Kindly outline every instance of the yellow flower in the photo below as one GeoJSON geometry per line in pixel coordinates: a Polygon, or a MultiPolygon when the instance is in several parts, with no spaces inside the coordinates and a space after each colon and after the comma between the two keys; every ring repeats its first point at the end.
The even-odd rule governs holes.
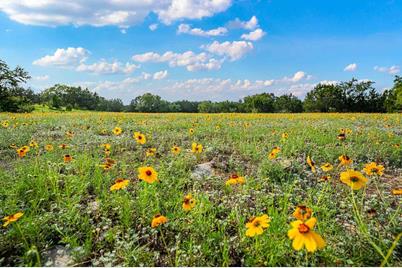
{"type": "Polygon", "coordinates": [[[194,129],[192,128],[189,129],[189,133],[190,135],[194,134],[194,129]]]}
{"type": "Polygon", "coordinates": [[[37,148],[38,147],[38,143],[36,141],[32,140],[29,145],[29,146],[33,148],[37,148]]]}
{"type": "Polygon", "coordinates": [[[68,131],[65,133],[68,138],[70,138],[74,137],[75,133],[72,131],[68,131]]]}
{"type": "Polygon", "coordinates": [[[112,191],[123,189],[127,187],[129,183],[129,180],[120,178],[119,178],[115,180],[115,184],[113,184],[110,188],[111,192],[112,191]]]}
{"type": "Polygon", "coordinates": [[[152,228],[155,228],[162,224],[164,224],[169,220],[166,217],[159,214],[157,214],[157,216],[156,214],[152,220],[151,225],[152,228]]]}
{"type": "Polygon", "coordinates": [[[134,135],[134,137],[137,143],[141,144],[145,144],[146,142],[146,136],[143,134],[139,132],[135,132],[134,135]]]}
{"type": "Polygon", "coordinates": [[[289,135],[287,134],[289,133],[283,133],[282,135],[282,139],[287,139],[289,135]]]}
{"type": "Polygon", "coordinates": [[[323,164],[321,167],[321,169],[325,172],[331,171],[333,169],[333,165],[327,162],[328,163],[323,164]]]}
{"type": "Polygon", "coordinates": [[[244,184],[245,182],[245,178],[237,175],[238,174],[232,174],[226,182],[227,187],[228,186],[231,185],[240,184],[244,184]]]}
{"type": "Polygon", "coordinates": [[[30,147],[28,146],[24,146],[22,147],[18,149],[17,148],[17,153],[20,158],[23,158],[27,153],[28,152],[30,151],[30,147]]]}
{"type": "Polygon", "coordinates": [[[149,148],[148,150],[147,148],[146,155],[147,157],[151,156],[155,156],[156,152],[156,148],[149,148]]]}
{"type": "Polygon", "coordinates": [[[151,167],[141,167],[137,169],[139,173],[138,175],[139,179],[143,180],[148,183],[152,183],[158,180],[157,175],[159,174],[151,167]]]}
{"type": "Polygon", "coordinates": [[[261,235],[265,229],[269,227],[269,222],[272,220],[266,214],[262,214],[264,215],[258,217],[254,217],[247,223],[246,224],[247,231],[246,232],[246,236],[251,237],[255,236],[256,235],[261,235]]]}
{"type": "Polygon", "coordinates": [[[292,215],[296,218],[296,219],[304,221],[310,218],[312,214],[312,209],[307,207],[307,206],[302,205],[298,205],[296,208],[296,209],[292,215]]]}
{"type": "Polygon", "coordinates": [[[2,127],[7,128],[9,127],[9,122],[6,120],[2,122],[2,127]]]}
{"type": "Polygon", "coordinates": [[[73,158],[71,155],[67,154],[63,156],[65,157],[63,158],[65,163],[71,162],[73,158]]]}
{"type": "Polygon", "coordinates": [[[67,149],[68,147],[68,145],[66,144],[63,144],[59,145],[59,148],[63,149],[67,149]]]}
{"type": "Polygon", "coordinates": [[[340,162],[340,164],[338,165],[345,166],[352,164],[353,160],[349,157],[346,155],[342,155],[338,158],[340,162]]]}
{"type": "Polygon", "coordinates": [[[111,131],[117,136],[121,135],[122,131],[123,130],[119,127],[116,127],[111,131]]]}
{"type": "Polygon", "coordinates": [[[100,147],[106,149],[110,150],[111,148],[111,144],[107,143],[103,144],[101,144],[100,147]]]}
{"type": "Polygon", "coordinates": [[[15,149],[17,149],[18,148],[16,144],[15,145],[14,143],[10,145],[10,148],[15,149]]]}
{"type": "Polygon", "coordinates": [[[354,190],[358,190],[365,186],[368,180],[367,178],[363,176],[360,172],[352,170],[348,170],[346,171],[341,173],[340,176],[340,180],[344,183],[351,187],[354,190]]]}
{"type": "Polygon", "coordinates": [[[203,146],[201,144],[193,143],[192,144],[192,152],[195,153],[199,154],[202,153],[203,149],[203,146]]]}
{"type": "Polygon", "coordinates": [[[271,151],[268,156],[268,158],[272,160],[272,159],[276,158],[277,154],[282,150],[278,147],[276,145],[271,151]]]}
{"type": "Polygon", "coordinates": [[[392,192],[393,195],[402,195],[402,189],[393,189],[392,192]]]}
{"type": "Polygon", "coordinates": [[[48,145],[45,145],[45,150],[49,152],[49,151],[53,151],[54,149],[53,145],[49,144],[46,144],[48,145]]]}
{"type": "Polygon", "coordinates": [[[175,147],[174,145],[171,149],[171,151],[174,155],[178,155],[181,151],[181,148],[175,145],[175,147]]]}
{"type": "Polygon", "coordinates": [[[331,179],[331,176],[325,175],[320,177],[320,181],[323,182],[327,181],[331,179]]]}
{"type": "Polygon", "coordinates": [[[294,221],[291,224],[292,229],[288,230],[288,237],[293,240],[292,245],[293,248],[298,251],[302,249],[304,245],[308,252],[313,252],[319,249],[324,248],[326,243],[320,235],[316,233],[313,229],[316,223],[316,218],[313,217],[308,220],[304,222],[300,220],[294,221]]]}
{"type": "Polygon", "coordinates": [[[344,133],[340,133],[339,135],[338,133],[337,139],[342,141],[345,140],[346,140],[346,134],[344,133]]]}
{"type": "Polygon", "coordinates": [[[15,214],[4,217],[3,220],[4,222],[3,227],[7,227],[10,223],[15,222],[20,218],[24,215],[23,214],[22,212],[17,212],[19,213],[15,213],[15,214]]]}
{"type": "Polygon", "coordinates": [[[365,167],[363,169],[366,174],[370,176],[374,174],[376,174],[380,176],[382,176],[384,171],[384,166],[380,165],[377,165],[376,162],[372,162],[370,163],[365,165],[365,167]]]}
{"type": "Polygon", "coordinates": [[[192,209],[193,208],[194,208],[196,202],[193,198],[191,194],[189,194],[184,197],[183,204],[182,203],[183,210],[188,211],[192,209]]]}
{"type": "Polygon", "coordinates": [[[315,173],[316,171],[315,164],[311,159],[309,155],[307,158],[307,162],[306,160],[307,163],[310,167],[312,172],[315,173]]]}

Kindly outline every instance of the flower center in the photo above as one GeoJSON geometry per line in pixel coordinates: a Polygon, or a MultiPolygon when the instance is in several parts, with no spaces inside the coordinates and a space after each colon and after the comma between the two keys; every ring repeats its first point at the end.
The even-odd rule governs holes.
{"type": "Polygon", "coordinates": [[[355,183],[359,181],[359,178],[354,176],[352,177],[351,177],[350,181],[351,179],[351,182],[355,183]]]}
{"type": "Polygon", "coordinates": [[[151,176],[152,175],[152,171],[148,170],[145,172],[147,176],[151,176]]]}
{"type": "Polygon", "coordinates": [[[298,229],[300,233],[305,233],[309,232],[310,228],[305,224],[303,223],[299,225],[298,229]]]}
{"type": "Polygon", "coordinates": [[[260,226],[260,221],[256,220],[256,222],[255,220],[253,224],[255,228],[256,226],[256,228],[260,226]]]}

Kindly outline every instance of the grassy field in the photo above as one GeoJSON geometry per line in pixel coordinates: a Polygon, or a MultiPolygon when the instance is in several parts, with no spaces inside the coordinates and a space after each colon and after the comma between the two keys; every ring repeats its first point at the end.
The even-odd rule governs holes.
{"type": "Polygon", "coordinates": [[[57,248],[66,252],[71,264],[79,266],[97,265],[146,266],[338,266],[402,266],[401,225],[401,191],[402,183],[401,114],[226,114],[218,115],[196,114],[131,114],[78,112],[70,113],[38,113],[24,115],[0,114],[0,213],[4,226],[0,230],[0,266],[21,265],[45,265],[49,260],[49,252],[57,248]]]}

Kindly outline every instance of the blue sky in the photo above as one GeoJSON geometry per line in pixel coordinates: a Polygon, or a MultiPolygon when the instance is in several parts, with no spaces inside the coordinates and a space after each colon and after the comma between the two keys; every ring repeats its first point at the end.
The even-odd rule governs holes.
{"type": "Polygon", "coordinates": [[[319,82],[334,83],[353,78],[374,80],[379,91],[391,86],[394,76],[401,73],[402,56],[402,1],[355,0],[319,1],[263,0],[259,1],[229,0],[73,0],[69,1],[53,0],[1,0],[0,5],[0,57],[12,66],[19,65],[28,70],[33,78],[28,83],[37,92],[57,83],[85,86],[108,98],[122,98],[126,103],[138,95],[147,92],[157,94],[168,100],[188,99],[193,100],[237,100],[247,95],[264,92],[272,92],[278,95],[292,93],[301,98],[319,82]]]}

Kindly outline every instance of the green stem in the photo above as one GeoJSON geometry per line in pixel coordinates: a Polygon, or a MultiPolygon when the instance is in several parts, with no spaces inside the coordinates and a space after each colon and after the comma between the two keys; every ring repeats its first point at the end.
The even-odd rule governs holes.
{"type": "Polygon", "coordinates": [[[387,265],[388,260],[396,246],[397,246],[398,242],[400,239],[402,235],[402,231],[401,234],[400,232],[396,238],[388,251],[386,256],[385,257],[383,261],[382,261],[380,266],[383,267],[384,267],[386,263],[387,265]]]}

